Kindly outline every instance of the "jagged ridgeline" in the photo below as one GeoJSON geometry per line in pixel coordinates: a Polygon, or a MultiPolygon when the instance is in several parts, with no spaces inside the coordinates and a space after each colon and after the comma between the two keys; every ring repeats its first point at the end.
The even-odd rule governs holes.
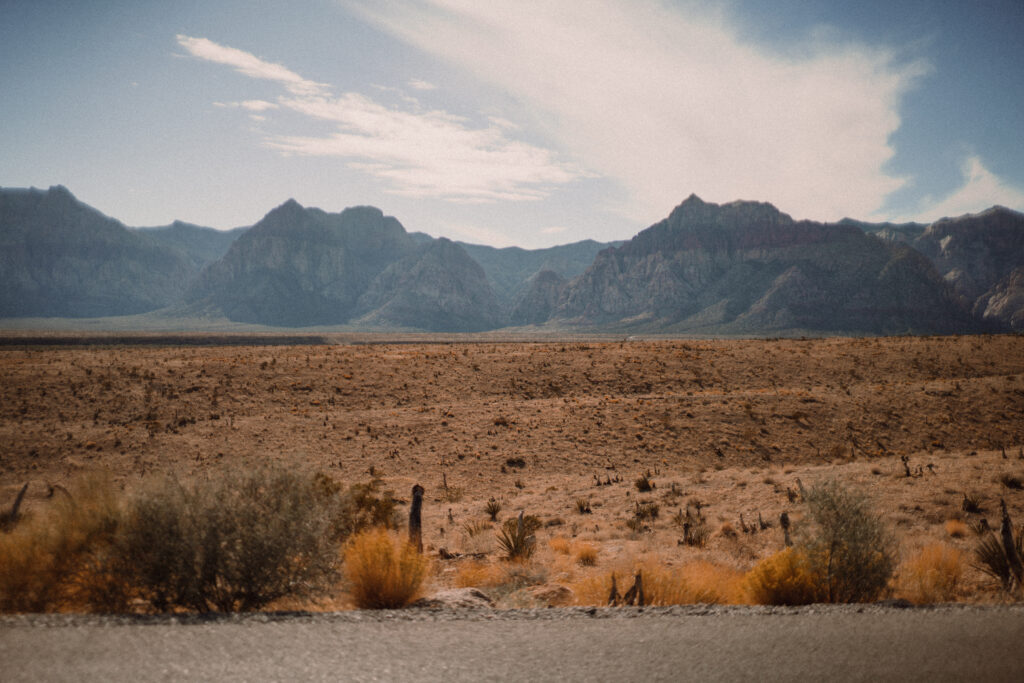
{"type": "Polygon", "coordinates": [[[329,213],[288,200],[251,227],[224,232],[178,222],[158,228],[131,229],[78,201],[62,186],[47,190],[0,189],[0,317],[102,317],[154,312],[166,318],[202,317],[282,327],[335,326],[356,330],[480,331],[518,325],[554,330],[747,335],[955,333],[1024,329],[1024,215],[997,206],[980,214],[924,224],[873,224],[848,219],[830,224],[794,220],[767,203],[740,202],[718,205],[690,196],[665,219],[623,243],[603,244],[590,240],[539,250],[473,245],[406,231],[399,221],[370,206],[329,213]]]}

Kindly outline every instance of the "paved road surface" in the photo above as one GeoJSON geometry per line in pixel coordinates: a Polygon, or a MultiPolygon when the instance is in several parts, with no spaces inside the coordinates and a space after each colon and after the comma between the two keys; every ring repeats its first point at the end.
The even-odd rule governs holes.
{"type": "Polygon", "coordinates": [[[210,620],[143,620],[48,616],[0,618],[0,679],[5,681],[308,680],[522,681],[791,680],[935,681],[950,680],[1024,681],[1024,607],[904,609],[814,607],[810,609],[698,608],[595,610],[592,614],[583,609],[519,612],[343,614],[318,616],[252,616],[210,620]]]}

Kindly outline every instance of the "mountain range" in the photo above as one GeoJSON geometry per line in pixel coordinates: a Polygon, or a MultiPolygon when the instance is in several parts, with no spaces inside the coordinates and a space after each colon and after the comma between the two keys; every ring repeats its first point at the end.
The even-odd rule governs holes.
{"type": "Polygon", "coordinates": [[[407,231],[398,220],[373,207],[355,207],[333,214],[288,200],[252,226],[225,232],[179,222],[156,228],[130,228],[77,200],[65,187],[0,190],[0,317],[106,317],[157,311],[167,316],[216,318],[279,327],[339,326],[344,329],[473,332],[521,325],[535,329],[717,335],[961,333],[1024,330],[1024,214],[996,206],[982,213],[925,224],[882,224],[846,219],[835,224],[796,220],[767,203],[740,201],[719,205],[690,196],[662,220],[624,242],[604,244],[590,240],[539,250],[474,245],[407,231]]]}

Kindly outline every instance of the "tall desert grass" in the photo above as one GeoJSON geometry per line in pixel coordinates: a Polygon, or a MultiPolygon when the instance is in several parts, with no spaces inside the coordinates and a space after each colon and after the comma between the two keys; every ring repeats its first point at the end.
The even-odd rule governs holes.
{"type": "MultiPolygon", "coordinates": [[[[641,573],[646,605],[658,606],[706,603],[719,604],[734,604],[740,602],[743,596],[742,586],[743,574],[729,567],[702,560],[693,561],[680,566],[669,565],[657,558],[647,558],[616,564],[614,569],[619,593],[623,593],[631,586],[637,571],[641,573]]],[[[611,578],[613,570],[585,576],[571,585],[579,605],[606,605],[611,591],[611,578]]]]}
{"type": "Polygon", "coordinates": [[[345,574],[348,580],[351,596],[356,606],[365,609],[394,609],[406,606],[418,597],[428,570],[428,560],[410,544],[382,529],[371,529],[354,535],[347,545],[345,553],[345,574]]]}
{"type": "Polygon", "coordinates": [[[942,543],[934,543],[923,548],[902,564],[898,572],[901,593],[914,604],[929,604],[939,602],[948,602],[954,600],[964,572],[964,560],[962,552],[957,549],[942,543]]]}
{"type": "Polygon", "coordinates": [[[104,572],[99,570],[99,556],[108,549],[120,524],[121,510],[112,486],[100,478],[90,478],[71,488],[71,494],[59,493],[23,519],[10,533],[0,534],[0,612],[38,612],[65,609],[89,609],[94,598],[107,590],[104,572]]]}
{"type": "Polygon", "coordinates": [[[777,605],[801,605],[827,601],[827,588],[824,578],[816,572],[813,564],[802,550],[795,548],[787,548],[759,562],[747,575],[743,583],[746,599],[754,604],[777,605]]]}

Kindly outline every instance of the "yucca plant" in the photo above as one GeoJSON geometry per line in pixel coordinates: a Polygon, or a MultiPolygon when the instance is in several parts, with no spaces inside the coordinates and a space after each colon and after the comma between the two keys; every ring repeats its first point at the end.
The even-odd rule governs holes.
{"type": "Polygon", "coordinates": [[[1024,572],[1021,566],[1021,559],[1024,555],[1024,528],[1020,529],[1014,535],[1011,521],[1004,501],[1001,501],[1003,519],[999,535],[988,529],[975,548],[976,568],[998,580],[1007,592],[1012,592],[1015,582],[1020,589],[1024,572]]]}
{"type": "Polygon", "coordinates": [[[536,546],[535,530],[540,526],[539,520],[534,515],[524,519],[524,515],[521,511],[518,518],[506,520],[497,536],[498,543],[505,552],[507,559],[512,560],[524,560],[532,556],[536,546]]]}
{"type": "Polygon", "coordinates": [[[485,506],[484,511],[488,514],[491,521],[496,523],[497,519],[497,515],[501,512],[502,507],[501,503],[492,497],[488,501],[485,506]]]}

